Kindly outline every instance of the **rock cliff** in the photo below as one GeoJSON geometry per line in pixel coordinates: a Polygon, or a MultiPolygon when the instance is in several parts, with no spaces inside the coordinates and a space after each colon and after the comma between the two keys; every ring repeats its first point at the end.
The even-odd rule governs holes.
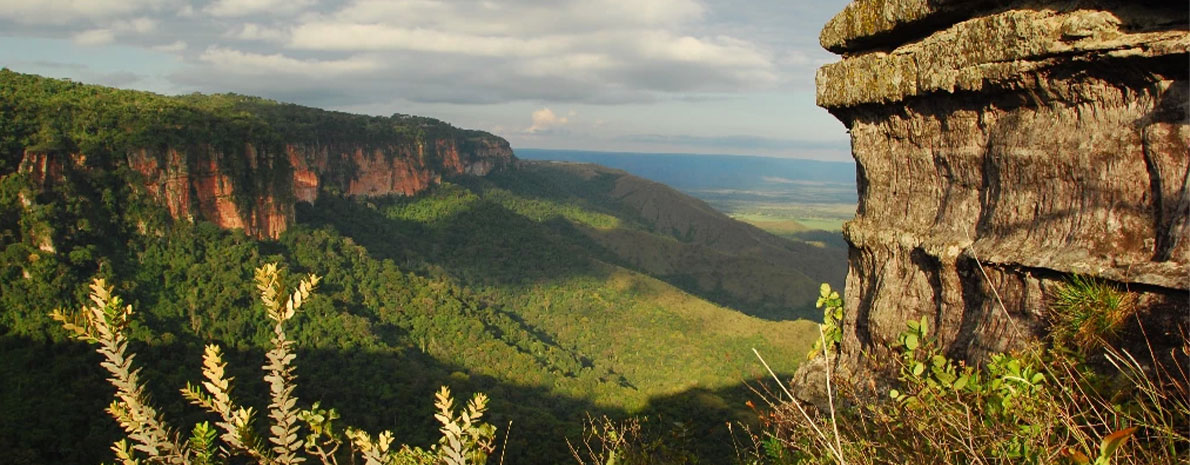
{"type": "Polygon", "coordinates": [[[63,181],[71,170],[120,170],[126,166],[133,175],[130,179],[179,220],[204,220],[258,237],[277,238],[294,220],[295,202],[314,202],[323,191],[347,196],[413,195],[453,174],[483,175],[514,163],[515,158],[507,141],[487,133],[458,129],[438,120],[404,115],[373,117],[332,112],[231,94],[225,95],[172,97],[79,84],[0,70],[0,110],[9,124],[0,128],[0,176],[14,167],[44,191],[63,181]]]}
{"type": "Polygon", "coordinates": [[[1185,3],[1146,1],[993,2],[974,0],[854,0],[822,30],[821,45],[844,58],[818,70],[818,101],[849,128],[857,171],[859,202],[855,219],[844,227],[850,250],[840,368],[871,368],[893,346],[906,321],[928,315],[941,342],[953,357],[977,361],[990,352],[1002,351],[1045,332],[1047,300],[1052,287],[1076,272],[1119,283],[1140,294],[1142,316],[1163,323],[1148,330],[1176,335],[1190,320],[1190,186],[1190,125],[1188,121],[1188,19],[1185,3]]]}
{"type": "MultiPolygon", "coordinates": [[[[412,195],[440,182],[443,176],[463,174],[485,175],[493,170],[513,164],[514,156],[506,141],[493,137],[471,141],[471,151],[460,152],[458,140],[438,139],[426,144],[393,145],[379,148],[348,144],[325,146],[286,143],[283,154],[264,153],[249,143],[241,153],[225,153],[208,146],[187,149],[167,148],[158,150],[136,149],[127,153],[127,165],[142,176],[142,186],[177,219],[209,221],[227,229],[242,229],[249,235],[276,239],[294,220],[295,201],[313,203],[326,186],[337,193],[350,196],[412,195]],[[250,168],[250,177],[234,176],[228,158],[245,158],[250,168]],[[438,167],[430,160],[440,160],[438,167]]],[[[79,162],[66,163],[53,155],[27,151],[19,167],[40,184],[51,183],[62,176],[63,169],[79,162]]],[[[65,158],[78,160],[86,155],[74,154],[65,158]]]]}

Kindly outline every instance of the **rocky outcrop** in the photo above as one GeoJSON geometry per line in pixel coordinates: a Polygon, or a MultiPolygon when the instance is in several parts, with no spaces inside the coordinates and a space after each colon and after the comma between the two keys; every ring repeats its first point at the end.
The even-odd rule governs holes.
{"type": "MultiPolygon", "coordinates": [[[[385,117],[341,113],[234,94],[163,96],[146,92],[116,89],[0,70],[0,114],[0,180],[18,171],[34,190],[72,195],[96,188],[93,182],[137,185],[175,218],[186,221],[204,220],[260,238],[276,238],[294,222],[296,202],[315,202],[323,192],[350,196],[413,195],[451,175],[483,175],[516,162],[508,142],[487,132],[460,129],[433,118],[399,114],[385,117]]],[[[22,193],[28,209],[37,196],[22,193]]]]}
{"type": "Polygon", "coordinates": [[[859,200],[856,217],[844,229],[851,247],[845,297],[845,325],[840,368],[869,367],[887,353],[908,320],[927,315],[951,356],[975,361],[1045,332],[1048,297],[1053,285],[1076,273],[1121,283],[1140,295],[1144,315],[1166,324],[1148,330],[1176,334],[1190,320],[1190,148],[1188,61],[1190,38],[1186,6],[1175,2],[1083,1],[1001,3],[973,0],[855,0],[822,31],[821,44],[844,59],[820,68],[817,79],[818,102],[849,127],[857,172],[859,200]]]}
{"type": "Polygon", "coordinates": [[[128,165],[143,176],[143,187],[168,209],[173,218],[188,220],[202,219],[229,229],[243,229],[247,234],[259,237],[276,238],[293,223],[296,202],[313,203],[325,188],[350,196],[412,195],[440,182],[443,176],[462,174],[485,175],[494,169],[510,165],[515,159],[506,141],[494,137],[466,141],[471,150],[460,152],[460,140],[447,138],[412,144],[370,147],[362,143],[331,145],[287,144],[282,155],[259,150],[250,144],[240,154],[226,154],[207,146],[188,150],[167,149],[163,151],[136,150],[128,154],[128,165]]]}

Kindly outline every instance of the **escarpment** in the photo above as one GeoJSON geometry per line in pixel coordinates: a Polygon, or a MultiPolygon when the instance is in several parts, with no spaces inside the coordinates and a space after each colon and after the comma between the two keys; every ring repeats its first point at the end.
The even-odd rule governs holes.
{"type": "Polygon", "coordinates": [[[130,171],[127,180],[167,210],[174,219],[203,220],[261,238],[276,238],[293,223],[296,202],[313,202],[324,193],[352,196],[413,195],[451,175],[483,175],[513,164],[515,158],[507,141],[485,132],[458,129],[435,119],[401,115],[374,117],[333,112],[235,95],[166,97],[148,93],[105,88],[0,71],[6,92],[0,92],[0,110],[8,123],[0,133],[4,158],[0,176],[14,168],[43,190],[65,181],[71,170],[130,171]]]}
{"type": "Polygon", "coordinates": [[[857,215],[843,231],[851,246],[846,287],[844,333],[839,361],[841,368],[864,369],[879,365],[909,321],[928,315],[939,341],[952,357],[974,361],[1045,333],[1052,286],[1077,273],[1117,283],[1138,295],[1139,310],[1149,335],[1178,337],[1190,318],[1190,186],[1190,126],[1187,121],[1189,32],[1185,4],[1129,1],[998,2],[951,0],[857,0],[846,7],[821,33],[822,46],[844,57],[818,70],[817,101],[849,127],[859,187],[857,215]]]}

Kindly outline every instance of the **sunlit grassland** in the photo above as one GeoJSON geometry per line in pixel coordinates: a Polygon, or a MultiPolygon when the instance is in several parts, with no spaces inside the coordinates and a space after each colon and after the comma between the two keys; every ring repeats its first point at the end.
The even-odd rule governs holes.
{"type": "Polygon", "coordinates": [[[853,186],[825,183],[820,185],[808,184],[799,185],[796,189],[776,191],[709,190],[688,192],[735,219],[752,224],[771,233],[785,237],[796,238],[794,234],[807,230],[841,231],[843,224],[854,216],[856,206],[853,186]]]}

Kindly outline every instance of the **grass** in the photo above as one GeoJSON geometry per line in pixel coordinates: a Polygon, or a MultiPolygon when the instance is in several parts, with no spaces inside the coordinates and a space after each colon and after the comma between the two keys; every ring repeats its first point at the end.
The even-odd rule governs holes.
{"type": "Polygon", "coordinates": [[[830,204],[800,203],[781,204],[743,200],[735,200],[728,202],[711,203],[714,207],[725,212],[734,219],[751,224],[776,235],[785,236],[806,230],[841,231],[843,223],[854,217],[855,205],[847,203],[830,204]]]}

